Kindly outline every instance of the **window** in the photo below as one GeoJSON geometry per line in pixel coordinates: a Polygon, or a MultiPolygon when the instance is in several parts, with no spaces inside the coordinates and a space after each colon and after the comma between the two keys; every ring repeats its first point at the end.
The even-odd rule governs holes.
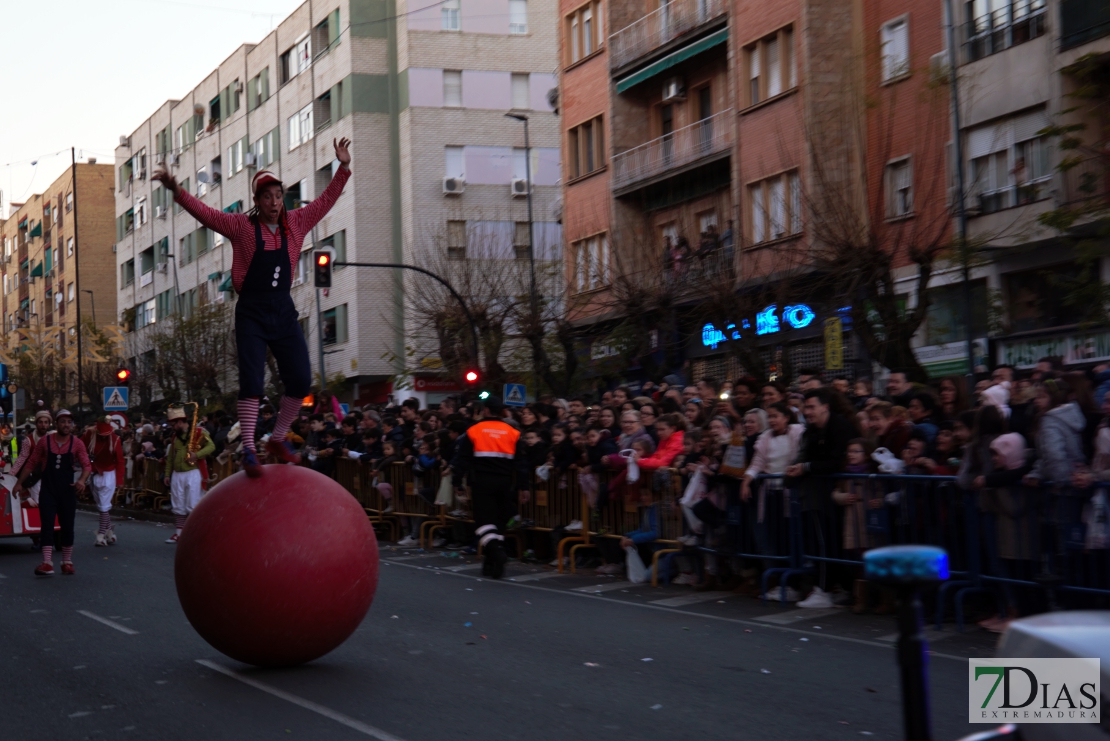
{"type": "Polygon", "coordinates": [[[600,116],[568,130],[568,160],[569,180],[587,175],[600,169],[605,165],[602,118],[600,116]]]}
{"type": "Polygon", "coordinates": [[[222,157],[218,156],[211,160],[208,167],[208,171],[210,174],[210,186],[213,188],[219,186],[222,181],[222,157]]]}
{"type": "Polygon", "coordinates": [[[460,146],[447,146],[445,149],[445,176],[457,178],[465,180],[464,148],[460,146]]]}
{"type": "MultiPolygon", "coordinates": [[[[929,303],[926,314],[925,331],[925,345],[930,346],[965,340],[965,317],[964,288],[962,283],[927,288],[929,303]]],[[[989,304],[986,280],[977,280],[970,283],[972,313],[972,338],[986,337],[988,333],[988,310],[989,304]]]]}
{"type": "Polygon", "coordinates": [[[3,276],[3,291],[4,295],[10,294],[10,281],[9,276],[5,273],[3,276]]]}
{"type": "Polygon", "coordinates": [[[308,179],[306,178],[287,187],[284,196],[284,203],[287,210],[291,211],[303,205],[303,202],[309,198],[308,189],[308,179]]]}
{"type": "Polygon", "coordinates": [[[119,191],[123,192],[132,181],[133,177],[132,160],[129,159],[118,168],[119,178],[119,191]]]}
{"type": "Polygon", "coordinates": [[[1006,119],[999,123],[973,128],[967,132],[967,149],[969,162],[968,207],[985,214],[1049,198],[1052,175],[1049,146],[1046,138],[1037,136],[1037,132],[1049,124],[1044,111],[1035,111],[1006,119]]]}
{"type": "Polygon", "coordinates": [[[527,0],[509,0],[509,34],[528,34],[527,13],[527,0]]]}
{"type": "Polygon", "coordinates": [[[602,11],[600,1],[596,0],[580,7],[565,18],[565,34],[567,42],[565,46],[567,57],[566,64],[573,64],[597,51],[602,47],[604,39],[602,31],[602,11]]]}
{"type": "Polygon", "coordinates": [[[461,71],[455,70],[443,70],[443,94],[445,107],[462,107],[462,76],[461,71]]]}
{"type": "Polygon", "coordinates": [[[449,220],[447,223],[447,254],[450,259],[461,259],[465,257],[467,243],[466,222],[462,220],[449,220]]]}
{"type": "Polygon", "coordinates": [[[307,276],[313,272],[313,249],[309,248],[302,252],[298,261],[297,270],[292,282],[293,286],[301,285],[307,280],[307,276]]]}
{"type": "Polygon", "coordinates": [[[608,286],[610,282],[610,261],[608,240],[606,235],[597,235],[573,244],[575,266],[574,285],[578,293],[594,290],[608,286]]]}
{"type": "Polygon", "coordinates": [[[66,245],[66,252],[67,256],[73,256],[74,252],[74,240],[72,237],[68,237],[66,245]]]}
{"type": "Polygon", "coordinates": [[[323,345],[341,344],[348,341],[347,322],[347,304],[342,305],[323,312],[323,345]]]}
{"type": "Polygon", "coordinates": [[[248,112],[255,110],[263,104],[269,97],[269,70],[268,66],[248,82],[247,89],[247,106],[248,112]]]}
{"type": "Polygon", "coordinates": [[[316,171],[315,178],[315,193],[319,194],[323,192],[331,181],[339,168],[339,163],[337,159],[333,159],[331,162],[316,171]]]}
{"type": "Polygon", "coordinates": [[[221,116],[222,108],[222,96],[219,95],[212,99],[209,104],[209,125],[220,122],[222,120],[221,116]]]}
{"type": "Polygon", "coordinates": [[[68,283],[67,300],[71,302],[75,301],[76,294],[75,283],[73,282],[68,283]]]}
{"type": "Polygon", "coordinates": [[[1009,330],[1013,333],[1031,331],[1081,323],[1086,318],[1081,307],[1068,300],[1068,291],[1060,284],[1075,281],[1079,276],[1079,268],[1073,263],[1004,274],[1003,281],[1007,299],[1007,311],[1010,322],[1009,330]]]}
{"type": "Polygon", "coordinates": [[[888,219],[906,216],[913,214],[913,187],[912,164],[910,158],[906,157],[886,165],[884,176],[885,204],[885,212],[888,219]]]}
{"type": "Polygon", "coordinates": [[[294,51],[297,75],[307,70],[311,65],[312,60],[311,53],[311,38],[306,36],[294,46],[294,51]]]}
{"type": "Polygon", "coordinates": [[[744,48],[745,78],[747,82],[745,91],[746,105],[751,106],[795,88],[797,83],[793,46],[793,36],[791,27],[786,27],[744,48]]]}
{"type": "MultiPolygon", "coordinates": [[[[185,192],[189,192],[190,184],[190,180],[186,178],[181,181],[180,186],[185,192]]],[[[180,204],[175,201],[174,206],[174,210],[175,214],[180,214],[183,210],[180,204]]]]}
{"type": "Polygon", "coordinates": [[[904,17],[886,23],[881,30],[882,70],[882,81],[889,81],[907,75],[910,71],[909,40],[908,20],[904,17]]]}
{"type": "Polygon", "coordinates": [[[294,53],[293,49],[289,49],[280,56],[279,61],[279,85],[283,85],[289,81],[294,74],[294,53]]]}
{"type": "Polygon", "coordinates": [[[134,282],[135,274],[135,262],[133,258],[121,264],[121,273],[120,280],[123,287],[131,286],[134,282]]]}
{"type": "Polygon", "coordinates": [[[142,197],[137,200],[134,209],[135,226],[141,226],[147,223],[148,217],[148,206],[146,198],[142,197]]]}
{"type": "Polygon", "coordinates": [[[314,133],[313,126],[313,112],[314,104],[310,104],[294,114],[288,120],[289,140],[289,150],[291,151],[302,144],[306,143],[312,138],[314,133]]]}
{"type": "Polygon", "coordinates": [[[1046,31],[1046,0],[970,0],[964,4],[966,11],[966,51],[967,61],[973,61],[1044,35],[1046,31]]]}
{"type": "Polygon", "coordinates": [[[73,193],[67,193],[65,200],[65,210],[68,214],[68,212],[72,211],[73,205],[73,193]]]}
{"type": "Polygon", "coordinates": [[[531,235],[530,222],[524,221],[516,221],[514,225],[513,245],[515,254],[517,258],[529,258],[529,247],[531,239],[531,235]]]}
{"type": "Polygon", "coordinates": [[[255,166],[259,168],[267,167],[280,158],[280,145],[279,128],[276,127],[252,144],[251,151],[255,157],[255,166]]]}
{"type": "Polygon", "coordinates": [[[146,152],[146,147],[140,149],[132,159],[132,164],[134,176],[141,180],[146,178],[147,157],[146,152]]]}
{"type": "Polygon", "coordinates": [[[447,31],[457,31],[461,30],[460,6],[460,0],[444,0],[441,5],[441,29],[447,31]]]}
{"type": "Polygon", "coordinates": [[[153,247],[154,257],[158,266],[164,265],[168,262],[169,256],[169,237],[164,237],[153,247]]]}
{"type": "Polygon", "coordinates": [[[530,76],[526,73],[513,73],[511,76],[511,108],[518,110],[526,110],[530,109],[530,76]]]}
{"type": "Polygon", "coordinates": [[[229,178],[241,171],[244,165],[244,156],[247,145],[247,141],[245,137],[236,141],[227,149],[227,156],[228,174],[229,178]]]}
{"type": "Polygon", "coordinates": [[[208,171],[206,167],[201,167],[196,174],[197,179],[196,188],[196,196],[199,198],[205,196],[208,191],[208,171]]]}
{"type": "Polygon", "coordinates": [[[313,118],[317,123],[317,128],[322,129],[331,124],[332,99],[331,90],[328,90],[315,99],[313,118]]]}
{"type": "Polygon", "coordinates": [[[802,231],[802,222],[801,185],[797,171],[791,171],[748,185],[748,218],[751,243],[756,244],[784,238],[798,234],[802,231]]]}

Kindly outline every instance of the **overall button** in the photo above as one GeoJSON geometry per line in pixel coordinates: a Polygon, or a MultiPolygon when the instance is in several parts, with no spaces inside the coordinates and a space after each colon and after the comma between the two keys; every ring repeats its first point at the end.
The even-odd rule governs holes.
{"type": "Polygon", "coordinates": [[[278,282],[279,281],[275,280],[273,281],[272,282],[272,287],[276,287],[278,286],[278,282]]]}

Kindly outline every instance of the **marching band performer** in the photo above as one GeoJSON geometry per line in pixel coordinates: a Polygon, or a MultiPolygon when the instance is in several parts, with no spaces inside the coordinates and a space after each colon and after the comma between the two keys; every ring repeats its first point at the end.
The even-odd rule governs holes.
{"type": "Polygon", "coordinates": [[[89,451],[93,470],[91,481],[92,494],[99,513],[99,522],[95,545],[100,546],[114,545],[117,540],[111,522],[110,513],[116,487],[125,480],[125,461],[122,441],[106,416],[97,422],[94,429],[88,431],[82,440],[89,451]]]}
{"type": "Polygon", "coordinates": [[[215,445],[204,426],[189,423],[183,407],[170,407],[166,417],[173,427],[175,434],[167,451],[164,483],[170,488],[172,511],[175,517],[176,531],[164,542],[174,544],[178,542],[189,514],[199,503],[207,484],[207,465],[205,459],[215,451],[215,445]]]}

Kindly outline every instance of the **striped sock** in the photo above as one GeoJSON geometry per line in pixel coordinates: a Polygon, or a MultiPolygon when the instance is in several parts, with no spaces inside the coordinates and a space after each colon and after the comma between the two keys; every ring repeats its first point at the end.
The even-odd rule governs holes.
{"type": "Polygon", "coordinates": [[[175,515],[175,524],[176,530],[180,533],[183,529],[187,520],[188,515],[175,515]]]}
{"type": "Polygon", "coordinates": [[[303,403],[302,399],[288,396],[283,396],[280,409],[277,418],[271,439],[284,442],[292,424],[298,416],[302,407],[303,403]]]}
{"type": "Polygon", "coordinates": [[[66,547],[61,547],[62,559],[62,563],[72,563],[73,546],[66,547]]]}
{"type": "Polygon", "coordinates": [[[98,532],[102,534],[107,532],[111,527],[110,512],[99,512],[99,528],[98,532]]]}
{"type": "Polygon", "coordinates": [[[256,453],[255,440],[255,433],[259,408],[259,397],[244,398],[237,401],[237,411],[243,444],[246,449],[256,453]]]}
{"type": "Polygon", "coordinates": [[[43,563],[48,563],[52,564],[53,560],[53,546],[43,545],[41,548],[43,563]]]}

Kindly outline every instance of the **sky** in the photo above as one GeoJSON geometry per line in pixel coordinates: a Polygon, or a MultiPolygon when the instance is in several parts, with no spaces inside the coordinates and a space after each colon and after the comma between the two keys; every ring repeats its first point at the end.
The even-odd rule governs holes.
{"type": "Polygon", "coordinates": [[[257,43],[305,0],[0,0],[5,42],[0,47],[0,97],[5,112],[0,117],[0,217],[6,216],[9,203],[18,203],[49,186],[70,165],[70,146],[77,147],[80,155],[96,157],[100,162],[113,162],[120,135],[129,134],[168,99],[181,98],[243,43],[257,43]]]}

